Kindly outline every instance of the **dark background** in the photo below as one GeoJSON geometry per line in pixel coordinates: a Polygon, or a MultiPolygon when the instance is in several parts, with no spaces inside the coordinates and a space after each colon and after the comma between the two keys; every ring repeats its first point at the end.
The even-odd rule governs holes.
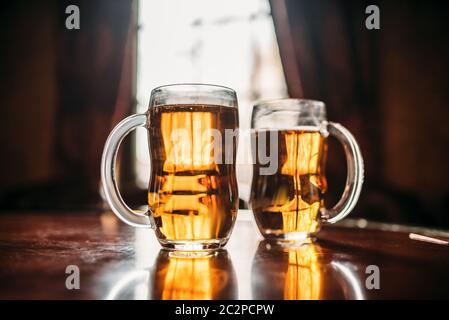
{"type": "MultiPolygon", "coordinates": [[[[327,102],[328,118],[346,126],[358,139],[365,159],[366,173],[364,189],[353,216],[382,221],[442,227],[449,227],[449,110],[448,106],[449,86],[448,4],[444,1],[345,1],[271,0],[271,6],[284,70],[290,96],[318,99],[327,102]],[[381,30],[365,29],[365,8],[372,3],[378,5],[381,13],[381,30]]],[[[129,0],[54,1],[7,1],[1,4],[0,25],[0,210],[41,210],[74,210],[103,207],[99,194],[99,164],[104,141],[114,125],[133,110],[135,103],[133,92],[135,72],[136,24],[136,2],[129,0]],[[71,4],[79,5],[81,13],[81,30],[65,29],[65,8],[71,4]]],[[[330,204],[338,199],[346,176],[344,156],[337,143],[330,144],[327,172],[330,186],[328,199],[330,204]]],[[[121,185],[126,199],[136,205],[145,203],[145,190],[139,190],[133,182],[132,153],[128,142],[122,149],[120,160],[121,185]]]]}

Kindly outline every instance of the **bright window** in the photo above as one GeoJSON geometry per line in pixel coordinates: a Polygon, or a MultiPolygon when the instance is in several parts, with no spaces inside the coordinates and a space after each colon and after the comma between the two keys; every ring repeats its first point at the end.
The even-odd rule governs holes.
{"type": "MultiPolygon", "coordinates": [[[[139,4],[138,61],[138,75],[137,88],[138,112],[144,112],[147,108],[151,89],[160,85],[185,82],[197,82],[223,85],[233,88],[237,92],[239,103],[240,128],[249,128],[252,106],[255,101],[262,99],[278,98],[287,96],[285,80],[281,64],[268,0],[194,0],[186,1],[164,0],[140,0],[139,4]]],[[[143,130],[137,131],[136,166],[139,185],[146,188],[148,183],[149,169],[147,137],[143,130]]],[[[239,185],[241,197],[245,199],[249,189],[250,171],[240,164],[238,168],[239,185]]],[[[247,147],[245,141],[240,141],[239,149],[247,147]]]]}

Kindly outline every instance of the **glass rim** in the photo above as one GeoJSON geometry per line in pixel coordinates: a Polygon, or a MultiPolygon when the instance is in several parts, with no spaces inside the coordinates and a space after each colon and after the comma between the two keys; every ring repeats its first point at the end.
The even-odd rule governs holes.
{"type": "Polygon", "coordinates": [[[156,87],[151,91],[149,107],[177,104],[198,105],[213,105],[238,108],[238,101],[236,92],[231,88],[221,85],[201,83],[177,83],[175,84],[169,84],[156,87]]]}
{"type": "Polygon", "coordinates": [[[272,129],[288,127],[291,128],[299,126],[308,126],[319,127],[320,124],[327,120],[326,110],[324,102],[316,100],[306,99],[287,98],[285,99],[278,99],[262,101],[255,104],[252,112],[251,121],[251,128],[257,129],[266,128],[272,129]]]}
{"type": "Polygon", "coordinates": [[[155,93],[159,91],[167,90],[185,87],[189,87],[204,88],[204,90],[209,89],[213,90],[213,89],[217,90],[217,89],[221,90],[235,94],[235,90],[229,87],[221,85],[205,83],[197,83],[193,82],[191,83],[177,83],[161,85],[156,87],[151,90],[151,94],[155,93]]]}
{"type": "Polygon", "coordinates": [[[263,100],[256,102],[254,106],[255,108],[268,107],[275,109],[287,109],[294,110],[297,108],[302,108],[306,107],[319,109],[319,111],[325,111],[326,107],[325,103],[323,101],[311,99],[293,98],[282,98],[278,99],[263,100]]]}

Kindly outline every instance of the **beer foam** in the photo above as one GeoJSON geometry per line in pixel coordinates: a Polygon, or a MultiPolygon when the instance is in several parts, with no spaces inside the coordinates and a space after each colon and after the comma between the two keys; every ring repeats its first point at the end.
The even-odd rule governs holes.
{"type": "Polygon", "coordinates": [[[294,127],[289,126],[287,127],[265,128],[257,128],[251,129],[257,132],[270,131],[295,131],[314,132],[320,132],[321,130],[322,129],[318,126],[292,126],[294,127]]]}

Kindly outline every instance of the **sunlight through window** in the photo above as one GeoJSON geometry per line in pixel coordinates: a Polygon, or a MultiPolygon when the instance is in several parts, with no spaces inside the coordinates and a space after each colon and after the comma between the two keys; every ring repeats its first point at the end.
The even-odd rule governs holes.
{"type": "MultiPolygon", "coordinates": [[[[147,108],[151,89],[160,85],[185,82],[197,82],[224,85],[233,88],[238,93],[240,128],[249,128],[252,105],[256,100],[286,97],[287,91],[268,0],[230,0],[226,1],[212,0],[195,0],[185,1],[163,0],[139,0],[138,65],[137,98],[137,112],[144,112],[147,108]]],[[[147,188],[149,174],[147,137],[145,131],[137,132],[136,155],[136,168],[139,187],[147,188]]],[[[244,165],[237,165],[238,176],[241,198],[248,198],[251,169],[244,165]]],[[[249,148],[248,141],[240,141],[238,158],[242,156],[240,149],[249,148]]]]}

